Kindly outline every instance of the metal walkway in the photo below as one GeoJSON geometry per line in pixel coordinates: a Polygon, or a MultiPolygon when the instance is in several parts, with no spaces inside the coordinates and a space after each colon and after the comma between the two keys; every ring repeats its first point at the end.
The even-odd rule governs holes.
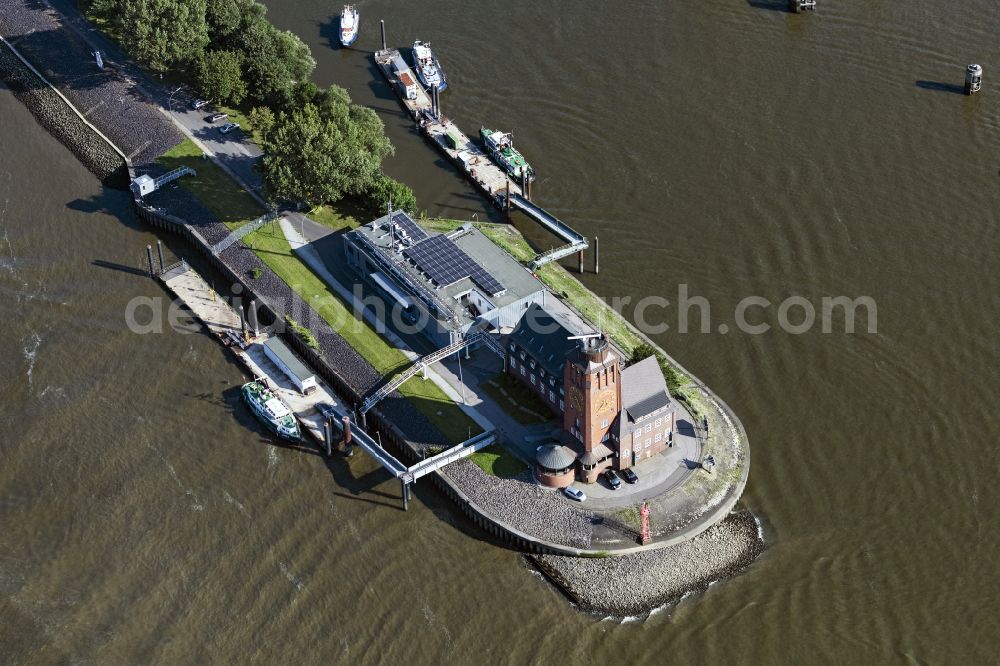
{"type": "Polygon", "coordinates": [[[415,464],[408,468],[407,472],[410,476],[410,483],[445,466],[491,445],[497,441],[495,431],[487,431],[440,453],[415,464]]]}
{"type": "Polygon", "coordinates": [[[589,248],[589,243],[587,239],[566,224],[543,209],[517,194],[511,193],[510,202],[512,206],[518,209],[536,221],[553,234],[564,240],[568,244],[540,254],[529,264],[529,268],[534,270],[541,266],[569,255],[589,248]]]}
{"type": "Polygon", "coordinates": [[[154,190],[159,189],[165,185],[186,175],[196,176],[196,171],[189,167],[183,166],[169,172],[154,179],[154,190]]]}
{"type": "Polygon", "coordinates": [[[488,336],[488,333],[480,331],[457,342],[451,344],[419,358],[409,367],[404,371],[385,384],[365,399],[358,412],[363,415],[371,409],[383,399],[392,393],[404,383],[418,373],[424,371],[432,364],[462,350],[471,345],[482,340],[483,336],[488,336]]]}
{"type": "Polygon", "coordinates": [[[232,232],[222,240],[212,246],[211,251],[216,256],[227,249],[233,244],[247,235],[257,230],[278,217],[278,212],[271,211],[237,229],[232,232]]]}

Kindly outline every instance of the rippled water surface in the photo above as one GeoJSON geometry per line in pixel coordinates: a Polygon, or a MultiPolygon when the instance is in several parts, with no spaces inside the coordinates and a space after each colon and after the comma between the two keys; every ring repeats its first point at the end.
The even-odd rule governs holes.
{"type": "MultiPolygon", "coordinates": [[[[1000,540],[995,524],[998,424],[991,405],[999,389],[997,228],[1000,203],[1000,57],[996,5],[986,2],[822,3],[815,15],[789,16],[777,1],[639,2],[616,10],[597,2],[361,2],[362,35],[354,52],[333,48],[330,3],[271,1],[270,17],[308,41],[318,62],[317,81],[345,85],[357,101],[379,108],[398,150],[388,170],[411,184],[428,212],[466,218],[488,214],[481,199],[414,132],[368,61],[383,16],[393,45],[430,40],[452,79],[442,106],[470,134],[482,124],[509,129],[539,174],[536,200],[587,235],[601,237],[602,272],[582,279],[601,295],[676,297],[679,283],[711,301],[713,331],[744,297],[871,296],[878,304],[878,334],[661,334],[657,340],[734,407],[750,434],[754,462],[744,502],[763,517],[772,546],[748,573],[651,617],[623,623],[582,615],[522,564],[517,554],[487,542],[426,486],[407,515],[398,510],[398,487],[362,457],[329,468],[321,458],[272,446],[237,404],[240,371],[206,335],[134,336],[124,328],[123,306],[134,295],[163,296],[157,284],[114,266],[137,266],[152,235],[132,217],[126,196],[100,186],[6,91],[0,91],[0,359],[6,380],[0,393],[0,584],[5,654],[50,661],[65,657],[111,662],[430,660],[453,655],[463,661],[795,661],[851,663],[891,660],[980,662],[995,659],[1000,540]],[[984,64],[985,91],[971,100],[953,92],[968,62],[984,64]]],[[[518,222],[541,247],[555,242],[518,222]]]]}

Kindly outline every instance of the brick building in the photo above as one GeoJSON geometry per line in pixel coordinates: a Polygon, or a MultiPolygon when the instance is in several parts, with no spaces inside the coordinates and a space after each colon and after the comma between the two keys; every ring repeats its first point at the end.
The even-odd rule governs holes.
{"type": "Polygon", "coordinates": [[[558,456],[547,447],[536,469],[540,482],[561,487],[572,481],[564,466],[556,468],[551,462],[565,463],[568,455],[574,457],[575,477],[592,484],[605,469],[623,470],[672,446],[676,410],[656,358],[651,356],[626,368],[619,353],[605,336],[589,330],[579,319],[556,308],[534,304],[508,338],[510,357],[508,373],[522,381],[562,419],[564,441],[558,456]]]}

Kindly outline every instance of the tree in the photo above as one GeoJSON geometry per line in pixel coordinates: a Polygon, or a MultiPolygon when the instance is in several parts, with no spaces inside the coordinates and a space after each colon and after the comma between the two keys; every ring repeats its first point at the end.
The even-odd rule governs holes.
{"type": "Polygon", "coordinates": [[[393,152],[392,145],[384,135],[382,123],[372,110],[354,105],[331,104],[322,108],[307,103],[302,108],[279,113],[263,141],[264,157],[262,162],[264,175],[269,187],[277,197],[305,203],[311,206],[338,201],[346,195],[362,195],[374,187],[381,172],[381,161],[393,152]]]}
{"type": "Polygon", "coordinates": [[[263,106],[253,107],[248,115],[248,119],[252,128],[258,135],[264,139],[268,136],[275,123],[275,115],[269,107],[263,106]]]}
{"type": "Polygon", "coordinates": [[[206,0],[102,0],[94,5],[94,11],[112,23],[125,50],[154,70],[162,72],[173,66],[198,60],[209,41],[206,17],[206,0]]]}
{"type": "Polygon", "coordinates": [[[242,19],[240,3],[236,0],[207,0],[206,17],[209,30],[209,35],[213,45],[219,45],[239,29],[242,19]]]}
{"type": "Polygon", "coordinates": [[[210,99],[223,103],[240,104],[246,95],[246,85],[243,79],[242,64],[243,57],[240,53],[232,51],[207,51],[199,61],[198,68],[198,82],[201,92],[210,99]]]}
{"type": "Polygon", "coordinates": [[[237,47],[244,55],[245,71],[250,95],[256,102],[268,104],[276,109],[284,109],[289,107],[297,83],[308,79],[316,64],[307,45],[291,33],[278,30],[267,21],[257,20],[242,28],[237,40],[237,47]]]}
{"type": "Polygon", "coordinates": [[[391,202],[393,209],[401,209],[411,214],[417,214],[417,201],[412,189],[405,184],[383,174],[379,174],[375,179],[374,183],[365,193],[366,201],[371,210],[384,214],[387,203],[391,202]]]}

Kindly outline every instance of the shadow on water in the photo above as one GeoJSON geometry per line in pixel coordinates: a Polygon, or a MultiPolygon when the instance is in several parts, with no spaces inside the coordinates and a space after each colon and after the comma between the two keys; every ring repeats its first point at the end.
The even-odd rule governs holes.
{"type": "Polygon", "coordinates": [[[916,80],[915,86],[922,89],[964,95],[964,85],[959,85],[948,83],[923,80],[916,80]]]}
{"type": "Polygon", "coordinates": [[[94,266],[111,269],[129,274],[140,276],[145,278],[148,277],[148,272],[142,269],[114,262],[98,259],[96,259],[91,262],[94,266]]]}
{"type": "Polygon", "coordinates": [[[752,8],[772,11],[788,12],[788,7],[787,2],[783,2],[780,0],[747,0],[747,4],[752,8]]]}

